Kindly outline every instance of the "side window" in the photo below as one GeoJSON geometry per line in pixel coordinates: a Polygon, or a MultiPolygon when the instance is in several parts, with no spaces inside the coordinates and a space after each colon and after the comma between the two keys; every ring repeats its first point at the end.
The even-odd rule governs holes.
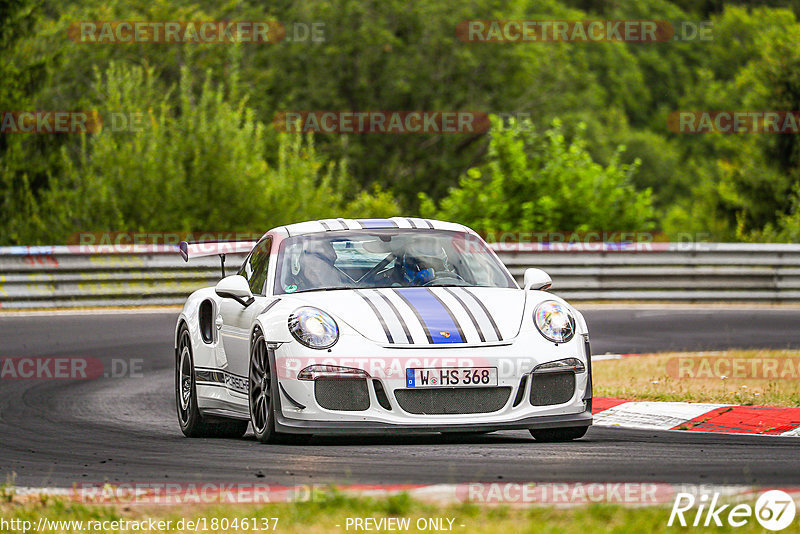
{"type": "Polygon", "coordinates": [[[258,243],[250,256],[246,261],[238,273],[245,277],[248,281],[252,294],[262,294],[265,282],[267,277],[271,244],[271,238],[267,238],[258,243]]]}

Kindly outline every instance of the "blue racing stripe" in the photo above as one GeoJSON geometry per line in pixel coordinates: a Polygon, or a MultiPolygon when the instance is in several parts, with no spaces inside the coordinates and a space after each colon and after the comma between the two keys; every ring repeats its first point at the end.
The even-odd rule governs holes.
{"type": "Polygon", "coordinates": [[[397,224],[393,221],[386,219],[357,219],[357,222],[365,229],[375,229],[394,228],[398,228],[397,224]]]}
{"type": "Polygon", "coordinates": [[[457,343],[464,343],[459,326],[455,323],[451,314],[437,298],[425,288],[410,288],[406,289],[394,289],[415,312],[432,343],[436,344],[457,343]]]}

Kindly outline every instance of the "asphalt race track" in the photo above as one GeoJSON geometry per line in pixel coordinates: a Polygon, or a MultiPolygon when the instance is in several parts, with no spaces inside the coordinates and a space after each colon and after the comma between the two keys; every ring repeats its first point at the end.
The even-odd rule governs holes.
{"type": "MultiPolygon", "coordinates": [[[[797,439],[760,436],[733,436],[672,432],[637,431],[593,427],[584,439],[566,444],[536,444],[525,431],[510,431],[475,437],[439,436],[314,439],[309,445],[260,445],[250,435],[242,440],[185,439],[178,428],[174,408],[172,339],[176,312],[42,316],[0,316],[0,357],[78,356],[100,358],[109,372],[111,360],[143,361],[139,376],[88,380],[0,380],[0,474],[4,479],[15,473],[17,486],[71,486],[76,483],[223,481],[284,484],[337,483],[454,483],[468,481],[644,481],[710,484],[800,485],[797,439]]],[[[714,350],[730,348],[800,348],[800,309],[768,309],[754,310],[720,309],[620,310],[587,310],[594,354],[679,350],[714,350]]]]}

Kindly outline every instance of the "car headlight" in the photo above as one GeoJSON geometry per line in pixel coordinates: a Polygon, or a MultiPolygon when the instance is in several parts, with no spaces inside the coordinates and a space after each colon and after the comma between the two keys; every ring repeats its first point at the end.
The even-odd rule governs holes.
{"type": "Polygon", "coordinates": [[[314,349],[326,349],[331,347],[338,341],[339,335],[338,327],[333,318],[321,310],[311,307],[303,307],[294,311],[289,317],[289,329],[292,334],[301,344],[314,349]]]}
{"type": "Polygon", "coordinates": [[[575,331],[575,319],[567,307],[555,301],[546,301],[539,304],[536,308],[533,315],[535,325],[543,337],[554,343],[564,343],[569,341],[574,337],[575,331]]]}

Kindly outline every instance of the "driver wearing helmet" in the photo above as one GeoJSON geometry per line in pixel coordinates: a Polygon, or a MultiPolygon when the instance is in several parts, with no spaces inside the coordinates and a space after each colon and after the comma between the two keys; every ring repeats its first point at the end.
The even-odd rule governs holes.
{"type": "Polygon", "coordinates": [[[424,285],[435,279],[443,273],[452,272],[447,260],[447,255],[444,249],[434,243],[426,243],[423,242],[410,244],[406,249],[402,258],[402,273],[404,281],[409,285],[416,286],[424,285]]]}

